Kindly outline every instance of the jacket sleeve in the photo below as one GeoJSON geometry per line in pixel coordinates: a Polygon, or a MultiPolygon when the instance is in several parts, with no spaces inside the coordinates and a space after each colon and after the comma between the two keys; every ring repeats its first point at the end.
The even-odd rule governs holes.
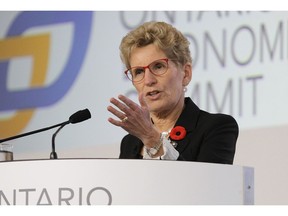
{"type": "Polygon", "coordinates": [[[212,117],[214,118],[209,119],[209,123],[207,123],[208,127],[206,129],[204,133],[203,142],[199,150],[197,161],[205,162],[218,163],[229,164],[233,164],[236,146],[236,142],[238,137],[239,130],[238,125],[236,121],[232,116],[228,115],[221,114],[217,114],[212,117]]]}
{"type": "Polygon", "coordinates": [[[129,134],[122,139],[120,147],[120,152],[119,159],[142,159],[142,157],[140,153],[143,145],[141,141],[137,138],[129,134]]]}

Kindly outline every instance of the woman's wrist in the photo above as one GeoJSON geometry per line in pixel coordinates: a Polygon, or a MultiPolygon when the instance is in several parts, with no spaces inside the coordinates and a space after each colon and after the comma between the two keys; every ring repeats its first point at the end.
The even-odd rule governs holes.
{"type": "Polygon", "coordinates": [[[161,134],[158,145],[157,144],[155,146],[156,151],[152,150],[152,148],[149,149],[147,146],[144,146],[143,158],[146,159],[153,159],[172,160],[177,160],[177,159],[179,156],[179,152],[175,149],[171,143],[171,141],[169,138],[169,134],[170,133],[166,132],[161,133],[161,134]],[[158,146],[159,144],[160,146],[160,148],[158,150],[158,146]]]}
{"type": "Polygon", "coordinates": [[[149,157],[153,158],[152,157],[160,156],[161,154],[159,155],[161,149],[164,149],[162,148],[163,144],[163,140],[167,135],[164,133],[160,133],[160,135],[157,142],[153,142],[156,143],[150,147],[148,147],[145,145],[144,144],[144,149],[149,156],[149,157]]]}

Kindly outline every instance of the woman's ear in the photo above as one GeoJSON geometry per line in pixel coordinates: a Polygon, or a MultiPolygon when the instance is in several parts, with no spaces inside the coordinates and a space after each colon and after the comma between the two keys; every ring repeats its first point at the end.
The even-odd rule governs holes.
{"type": "Polygon", "coordinates": [[[190,63],[186,63],[183,67],[184,76],[183,79],[183,83],[182,81],[183,86],[187,86],[190,82],[192,78],[192,64],[190,63]]]}

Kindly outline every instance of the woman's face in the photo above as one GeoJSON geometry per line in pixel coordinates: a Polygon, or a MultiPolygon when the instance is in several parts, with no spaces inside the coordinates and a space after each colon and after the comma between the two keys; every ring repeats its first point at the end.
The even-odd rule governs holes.
{"type": "MultiPolygon", "coordinates": [[[[184,101],[184,93],[183,88],[190,82],[192,73],[191,65],[187,64],[183,66],[177,66],[173,61],[169,59],[168,62],[168,69],[166,73],[160,76],[156,76],[150,72],[146,67],[144,79],[140,82],[134,84],[139,96],[142,95],[147,105],[150,112],[156,115],[167,114],[175,109],[182,109],[184,101]]],[[[146,66],[158,59],[168,58],[163,51],[157,48],[153,43],[144,47],[136,48],[132,51],[130,62],[131,67],[140,66],[146,66]]]]}

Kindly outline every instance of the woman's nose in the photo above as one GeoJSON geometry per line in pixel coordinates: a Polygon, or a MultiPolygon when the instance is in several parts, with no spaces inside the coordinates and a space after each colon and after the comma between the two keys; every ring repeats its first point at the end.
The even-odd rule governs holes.
{"type": "Polygon", "coordinates": [[[146,68],[144,77],[144,81],[145,85],[148,85],[149,86],[157,82],[156,76],[152,73],[150,72],[149,68],[146,68]]]}

